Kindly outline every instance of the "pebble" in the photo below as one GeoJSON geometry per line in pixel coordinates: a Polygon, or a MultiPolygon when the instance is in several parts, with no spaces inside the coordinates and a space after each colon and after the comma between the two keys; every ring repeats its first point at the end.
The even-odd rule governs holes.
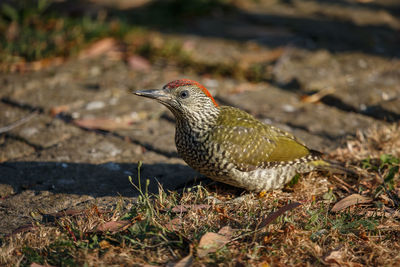
{"type": "Polygon", "coordinates": [[[92,110],[101,109],[105,107],[105,103],[101,101],[95,101],[88,103],[86,106],[86,110],[92,110]]]}
{"type": "Polygon", "coordinates": [[[295,110],[297,109],[293,106],[288,104],[286,104],[282,105],[283,112],[284,111],[290,113],[297,111],[295,110]]]}

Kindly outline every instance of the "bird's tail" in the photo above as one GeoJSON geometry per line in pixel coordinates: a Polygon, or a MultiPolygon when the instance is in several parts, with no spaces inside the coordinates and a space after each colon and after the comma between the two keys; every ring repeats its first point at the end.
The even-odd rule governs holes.
{"type": "Polygon", "coordinates": [[[331,173],[345,174],[357,177],[360,176],[358,172],[351,168],[346,167],[341,164],[337,162],[322,159],[322,153],[321,153],[317,151],[312,151],[312,153],[318,158],[308,163],[313,166],[318,170],[325,171],[333,172],[331,173]]]}

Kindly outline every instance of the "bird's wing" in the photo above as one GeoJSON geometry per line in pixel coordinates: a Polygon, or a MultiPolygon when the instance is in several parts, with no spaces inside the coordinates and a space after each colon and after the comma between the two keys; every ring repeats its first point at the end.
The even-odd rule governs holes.
{"type": "Polygon", "coordinates": [[[272,165],[290,161],[307,156],[311,153],[309,149],[299,142],[294,136],[275,127],[261,123],[249,114],[237,109],[229,108],[229,110],[222,110],[218,120],[220,120],[213,132],[213,139],[222,147],[221,151],[225,151],[226,155],[237,168],[243,171],[250,171],[256,168],[265,168],[272,165]]]}

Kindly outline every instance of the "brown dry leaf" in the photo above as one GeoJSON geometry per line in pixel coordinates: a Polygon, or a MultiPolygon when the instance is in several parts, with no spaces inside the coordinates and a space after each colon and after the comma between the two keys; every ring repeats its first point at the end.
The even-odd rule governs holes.
{"type": "Polygon", "coordinates": [[[197,205],[180,205],[176,206],[170,210],[172,211],[170,212],[179,213],[186,212],[190,209],[195,210],[205,209],[210,207],[210,205],[204,204],[201,204],[197,205]]]}
{"type": "Polygon", "coordinates": [[[54,267],[56,266],[46,264],[44,265],[33,262],[34,263],[31,263],[30,267],[54,267]]]}
{"type": "Polygon", "coordinates": [[[70,107],[67,105],[61,105],[59,106],[55,106],[50,109],[50,113],[53,117],[59,114],[60,113],[64,112],[69,111],[70,107]]]}
{"type": "Polygon", "coordinates": [[[271,50],[262,51],[264,50],[254,52],[250,52],[242,54],[241,60],[239,64],[240,64],[241,67],[246,68],[247,68],[253,64],[269,62],[275,61],[279,59],[283,54],[285,52],[285,48],[279,47],[271,50]]]}
{"type": "Polygon", "coordinates": [[[28,225],[24,225],[20,227],[19,227],[13,231],[12,232],[11,234],[5,235],[7,236],[5,237],[10,236],[20,233],[23,233],[31,230],[35,228],[37,228],[37,226],[30,224],[26,224],[28,225]]]}
{"type": "MultiPolygon", "coordinates": [[[[265,65],[265,63],[273,62],[278,60],[285,52],[285,48],[281,47],[276,48],[267,50],[255,44],[248,44],[246,48],[237,56],[235,56],[235,61],[237,62],[237,66],[240,70],[244,71],[249,70],[252,66],[257,65],[265,65]]],[[[252,30],[259,31],[258,27],[254,28],[252,27],[250,28],[246,28],[246,31],[252,30]]],[[[235,29],[235,32],[237,33],[242,29],[235,29]]],[[[262,31],[265,29],[261,29],[262,31]]]]}
{"type": "Polygon", "coordinates": [[[334,250],[336,251],[331,251],[324,259],[325,262],[330,265],[340,265],[343,259],[343,252],[339,250],[334,250]]]}
{"type": "Polygon", "coordinates": [[[30,62],[20,61],[13,63],[9,66],[9,71],[12,72],[18,72],[23,73],[29,71],[35,71],[40,70],[45,68],[58,66],[65,62],[65,58],[58,57],[54,57],[52,58],[43,59],[36,61],[30,62]]]}
{"type": "Polygon", "coordinates": [[[104,223],[99,225],[96,229],[97,232],[118,232],[122,231],[126,229],[132,224],[130,221],[126,220],[123,220],[119,221],[112,221],[104,223]]]}
{"type": "Polygon", "coordinates": [[[72,216],[81,215],[85,214],[85,210],[81,209],[82,210],[68,209],[70,210],[66,210],[54,213],[48,214],[43,214],[47,219],[54,218],[59,218],[67,216],[72,216]]]}
{"type": "Polygon", "coordinates": [[[232,237],[233,233],[233,231],[231,227],[229,226],[225,226],[221,228],[218,232],[218,234],[222,235],[230,239],[232,237]]]}
{"type": "Polygon", "coordinates": [[[95,129],[109,131],[121,129],[131,129],[132,125],[136,120],[128,116],[127,117],[115,118],[116,119],[104,118],[96,118],[78,119],[73,121],[74,124],[80,127],[88,129],[95,129]]]}
{"type": "Polygon", "coordinates": [[[372,202],[372,199],[358,194],[353,194],[351,195],[346,197],[338,202],[332,207],[331,211],[333,212],[337,212],[342,210],[348,207],[353,205],[372,202]]]}
{"type": "Polygon", "coordinates": [[[223,227],[216,233],[209,232],[202,236],[200,240],[199,245],[197,249],[198,256],[200,257],[204,257],[208,254],[216,251],[223,246],[228,243],[232,235],[232,229],[230,226],[227,226],[223,227]]]}
{"type": "Polygon", "coordinates": [[[101,249],[103,249],[110,248],[111,246],[111,245],[107,240],[103,240],[99,242],[99,245],[101,249]]]}
{"type": "Polygon", "coordinates": [[[204,257],[208,254],[216,251],[220,248],[222,247],[229,242],[229,238],[223,235],[215,233],[209,232],[208,232],[201,237],[198,248],[197,249],[197,253],[200,258],[204,257]]]}
{"type": "Polygon", "coordinates": [[[315,93],[311,95],[307,95],[301,96],[301,102],[306,103],[316,103],[320,101],[321,99],[327,95],[331,94],[335,92],[335,88],[331,87],[330,88],[326,88],[315,93]]]}
{"type": "Polygon", "coordinates": [[[150,62],[146,58],[136,55],[132,55],[127,59],[128,65],[129,65],[131,69],[139,71],[147,72],[151,70],[151,66],[150,62]]]}
{"type": "Polygon", "coordinates": [[[176,231],[181,229],[182,227],[182,219],[178,217],[176,218],[175,218],[171,220],[167,223],[166,222],[165,226],[169,231],[176,231]]]}
{"type": "Polygon", "coordinates": [[[29,70],[37,71],[42,69],[47,68],[51,66],[53,67],[61,65],[63,62],[64,64],[65,59],[60,57],[52,57],[54,58],[43,59],[36,61],[30,62],[28,65],[29,70]]]}
{"type": "Polygon", "coordinates": [[[363,266],[362,264],[354,262],[349,262],[343,261],[344,256],[344,252],[340,250],[332,250],[328,255],[324,257],[324,263],[330,266],[344,266],[355,267],[359,267],[363,266]]]}
{"type": "Polygon", "coordinates": [[[260,89],[260,87],[255,84],[248,83],[244,83],[237,86],[233,89],[229,91],[229,94],[238,94],[243,93],[249,91],[256,91],[260,89]]]}
{"type": "Polygon", "coordinates": [[[79,58],[81,59],[92,58],[106,53],[116,49],[117,45],[117,41],[113,38],[104,38],[94,43],[79,53],[79,58]]]}
{"type": "Polygon", "coordinates": [[[297,202],[293,202],[282,207],[278,210],[269,214],[267,217],[264,217],[259,226],[259,228],[262,228],[266,226],[287,211],[291,210],[301,205],[301,204],[297,202]]]}
{"type": "Polygon", "coordinates": [[[192,266],[193,262],[193,257],[191,253],[189,255],[183,258],[177,262],[175,263],[169,263],[165,266],[170,267],[188,267],[192,266]]]}

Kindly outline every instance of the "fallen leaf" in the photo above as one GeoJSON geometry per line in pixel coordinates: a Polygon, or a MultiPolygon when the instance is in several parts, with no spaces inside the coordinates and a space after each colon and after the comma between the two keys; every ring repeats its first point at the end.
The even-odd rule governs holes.
{"type": "Polygon", "coordinates": [[[255,64],[264,64],[267,62],[272,62],[277,60],[282,56],[285,51],[285,49],[281,47],[279,47],[271,50],[261,51],[263,50],[252,51],[241,54],[239,65],[242,69],[247,69],[250,67],[255,64]]]}
{"type": "Polygon", "coordinates": [[[335,92],[335,89],[331,87],[324,89],[317,92],[311,95],[309,95],[301,96],[301,102],[308,103],[316,103],[318,102],[324,97],[335,92]]]}
{"type": "Polygon", "coordinates": [[[190,209],[195,210],[205,209],[210,207],[210,205],[204,204],[201,204],[197,205],[180,205],[176,206],[170,210],[172,211],[170,212],[179,213],[186,212],[190,209]]]}
{"type": "Polygon", "coordinates": [[[293,202],[291,203],[286,205],[282,207],[276,211],[271,213],[260,222],[259,228],[262,228],[266,226],[283,214],[287,211],[291,210],[301,205],[301,204],[297,202],[293,202]]]}
{"type": "Polygon", "coordinates": [[[190,253],[189,255],[183,258],[177,262],[175,263],[169,263],[165,266],[170,267],[188,267],[192,266],[193,262],[193,257],[190,253]]]}
{"type": "Polygon", "coordinates": [[[348,207],[353,205],[372,202],[372,199],[358,194],[353,194],[349,196],[348,196],[343,199],[339,201],[332,207],[331,211],[333,212],[337,212],[342,210],[348,207]]]}
{"type": "Polygon", "coordinates": [[[131,69],[139,71],[147,72],[151,70],[151,65],[149,61],[145,58],[137,55],[132,55],[127,59],[128,65],[129,65],[131,69]]]}
{"type": "Polygon", "coordinates": [[[260,86],[255,85],[257,84],[245,83],[244,83],[237,86],[231,90],[230,89],[229,94],[238,94],[243,93],[249,91],[256,91],[261,89],[260,86]]]}
{"type": "Polygon", "coordinates": [[[24,225],[20,227],[19,227],[16,229],[10,234],[6,235],[7,236],[11,236],[19,233],[23,233],[31,230],[35,228],[36,228],[38,227],[31,224],[26,224],[28,225],[24,225]]]}
{"type": "Polygon", "coordinates": [[[34,263],[31,263],[30,267],[54,267],[56,266],[46,264],[44,265],[33,262],[34,263]]]}
{"type": "Polygon", "coordinates": [[[70,107],[67,105],[62,105],[58,106],[55,106],[50,109],[50,115],[54,117],[60,113],[64,112],[69,111],[70,107]]]}
{"type": "Polygon", "coordinates": [[[124,230],[130,226],[131,224],[131,222],[127,220],[123,220],[119,221],[112,221],[104,223],[99,225],[96,229],[97,232],[119,232],[124,230]]]}
{"type": "Polygon", "coordinates": [[[90,45],[90,46],[79,53],[79,58],[82,59],[91,58],[102,55],[106,53],[116,49],[117,45],[117,41],[113,38],[104,38],[90,45]]]}
{"type": "Polygon", "coordinates": [[[66,210],[55,213],[47,214],[42,214],[43,218],[43,221],[48,222],[53,222],[58,218],[64,217],[67,216],[74,216],[81,215],[85,214],[85,210],[79,210],[69,209],[71,210],[66,210]]]}
{"type": "Polygon", "coordinates": [[[222,235],[230,239],[232,237],[233,233],[233,231],[231,227],[229,226],[225,226],[221,228],[218,232],[218,234],[222,235]]]}
{"type": "Polygon", "coordinates": [[[52,58],[48,58],[30,62],[20,61],[11,64],[8,68],[10,72],[18,72],[23,73],[29,71],[35,71],[46,68],[50,67],[54,67],[60,65],[65,62],[65,58],[58,57],[54,57],[52,58]]]}
{"type": "Polygon", "coordinates": [[[343,253],[341,251],[337,250],[333,251],[332,251],[326,256],[325,256],[324,260],[326,263],[331,265],[334,264],[340,265],[343,259],[343,253]]]}
{"type": "Polygon", "coordinates": [[[27,64],[29,70],[37,71],[42,69],[47,68],[52,66],[53,67],[60,65],[63,63],[64,63],[65,59],[60,57],[52,57],[54,58],[43,59],[36,61],[30,62],[28,66],[27,64]]]}
{"type": "Polygon", "coordinates": [[[125,117],[112,119],[108,118],[94,118],[78,119],[73,121],[74,124],[80,127],[88,129],[95,129],[109,131],[120,129],[131,129],[132,125],[135,121],[135,119],[134,119],[129,116],[125,117]]]}
{"type": "Polygon", "coordinates": [[[110,248],[111,246],[111,245],[107,240],[103,240],[99,242],[99,245],[101,249],[103,249],[110,248]]]}
{"type": "Polygon", "coordinates": [[[323,258],[325,264],[331,266],[341,266],[358,267],[362,267],[363,265],[359,263],[354,262],[350,262],[344,261],[344,252],[340,250],[332,250],[328,255],[323,258]]]}
{"type": "Polygon", "coordinates": [[[210,253],[214,252],[216,251],[227,243],[228,243],[233,234],[232,232],[232,228],[229,226],[224,226],[216,233],[209,232],[202,236],[200,240],[199,245],[197,249],[197,252],[199,257],[203,257],[210,253]]]}
{"type": "Polygon", "coordinates": [[[208,254],[216,251],[220,248],[222,247],[229,242],[229,238],[223,235],[216,233],[210,232],[208,232],[202,236],[199,243],[197,250],[197,253],[200,258],[204,257],[208,254]]]}
{"type": "Polygon", "coordinates": [[[166,222],[165,226],[169,231],[176,231],[181,229],[182,227],[182,222],[181,218],[177,217],[178,218],[175,218],[171,220],[167,223],[166,222]]]}
{"type": "Polygon", "coordinates": [[[264,262],[259,263],[257,266],[260,267],[270,267],[270,264],[269,263],[264,261],[264,262]]]}

